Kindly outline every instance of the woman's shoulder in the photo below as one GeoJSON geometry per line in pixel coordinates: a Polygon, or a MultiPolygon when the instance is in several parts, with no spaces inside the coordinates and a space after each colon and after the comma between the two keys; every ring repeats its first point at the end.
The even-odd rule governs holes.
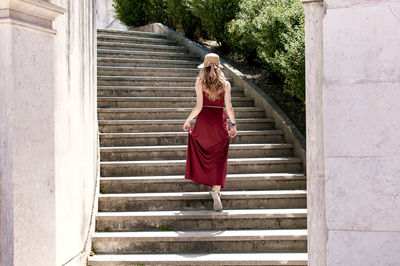
{"type": "Polygon", "coordinates": [[[226,91],[226,90],[231,88],[231,84],[230,84],[229,80],[226,79],[224,82],[224,91],[226,91]]]}

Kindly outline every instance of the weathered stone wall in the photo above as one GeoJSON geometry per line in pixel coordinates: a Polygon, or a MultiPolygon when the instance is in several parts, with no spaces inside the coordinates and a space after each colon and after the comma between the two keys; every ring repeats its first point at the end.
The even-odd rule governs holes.
{"type": "Polygon", "coordinates": [[[126,30],[126,27],[118,20],[114,18],[114,10],[112,4],[113,0],[97,0],[96,3],[96,20],[97,28],[102,29],[111,29],[122,30],[126,30]]]}
{"type": "MultiPolygon", "coordinates": [[[[87,240],[95,196],[95,190],[97,171],[97,149],[98,145],[97,126],[96,54],[95,0],[81,1],[58,0],[54,2],[66,9],[66,15],[58,18],[54,24],[57,34],[55,40],[55,105],[55,146],[56,156],[55,160],[56,174],[56,229],[57,265],[62,265],[81,252],[86,243],[88,249],[91,241],[87,240]]],[[[72,260],[68,265],[85,265],[86,254],[82,254],[72,260]]]]}
{"type": "Polygon", "coordinates": [[[89,251],[89,245],[85,246],[89,232],[97,181],[97,130],[96,107],[95,13],[94,1],[71,1],[63,0],[45,1],[33,0],[29,1],[11,0],[0,3],[0,157],[0,265],[85,265],[86,258],[83,250],[89,251]]]}
{"type": "MultiPolygon", "coordinates": [[[[310,242],[310,265],[399,265],[400,259],[400,163],[399,141],[400,137],[400,106],[398,102],[400,94],[400,1],[378,0],[360,1],[327,0],[321,6],[323,17],[323,26],[318,33],[314,29],[316,21],[305,29],[315,38],[307,38],[308,46],[313,52],[307,51],[307,137],[309,206],[309,229],[310,240],[315,240],[314,245],[310,242]],[[326,248],[318,251],[317,234],[321,234],[320,244],[326,248]],[[310,162],[310,154],[315,154],[314,163],[310,162]],[[315,68],[322,59],[323,68],[315,68]],[[316,45],[319,38],[323,41],[316,45]],[[322,159],[323,165],[318,163],[322,159]]],[[[304,1],[308,20],[319,17],[320,10],[315,14],[310,11],[317,1],[304,1]]]]}

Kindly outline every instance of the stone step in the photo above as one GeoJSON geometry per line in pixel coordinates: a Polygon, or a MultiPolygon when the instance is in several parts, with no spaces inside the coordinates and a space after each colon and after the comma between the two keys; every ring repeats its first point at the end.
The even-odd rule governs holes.
{"type": "MultiPolygon", "coordinates": [[[[97,92],[98,96],[135,97],[195,97],[196,93],[194,87],[194,86],[181,87],[175,86],[98,86],[97,92]]],[[[239,87],[232,87],[231,92],[231,97],[241,97],[245,96],[243,89],[239,87]]]]}
{"type": "Polygon", "coordinates": [[[139,31],[129,30],[121,30],[101,29],[97,29],[97,34],[110,34],[114,35],[131,36],[149,37],[156,38],[166,38],[166,35],[152,32],[139,31]]]}
{"type": "MultiPolygon", "coordinates": [[[[100,162],[100,176],[105,177],[131,176],[156,175],[177,175],[185,173],[186,160],[148,160],[146,161],[129,161],[107,162],[100,162]]],[[[280,158],[280,157],[269,158],[238,158],[228,159],[227,173],[297,173],[302,171],[301,160],[297,158],[287,157],[280,158]]]]}
{"type": "MultiPolygon", "coordinates": [[[[193,109],[188,107],[186,108],[98,108],[97,112],[99,120],[134,120],[139,119],[143,120],[152,119],[186,119],[189,115],[193,109]]],[[[263,108],[253,107],[236,107],[234,110],[235,114],[235,118],[265,118],[265,113],[263,108]]],[[[229,116],[226,114],[227,118],[229,116]]]]}
{"type": "MultiPolygon", "coordinates": [[[[213,201],[209,191],[205,192],[167,192],[161,193],[128,193],[104,194],[100,193],[98,198],[99,202],[98,209],[99,212],[113,212],[136,211],[145,211],[150,210],[154,211],[169,210],[178,210],[182,211],[189,210],[212,210],[213,201]]],[[[295,208],[306,208],[306,191],[302,190],[273,190],[271,191],[221,191],[221,199],[224,209],[272,209],[295,208]]]]}
{"type": "Polygon", "coordinates": [[[307,226],[306,216],[307,218],[307,209],[248,209],[244,210],[224,210],[221,212],[216,212],[211,210],[193,211],[153,211],[131,212],[98,212],[96,219],[96,231],[101,232],[154,231],[177,231],[192,230],[196,227],[196,230],[232,230],[255,229],[305,229],[307,226]]]}
{"type": "Polygon", "coordinates": [[[216,231],[212,230],[208,231],[174,231],[124,232],[95,232],[93,235],[93,251],[97,254],[102,254],[106,253],[110,254],[155,253],[195,253],[218,252],[216,253],[233,252],[307,252],[307,230],[295,229],[288,229],[286,230],[232,230],[216,231]]]}
{"type": "Polygon", "coordinates": [[[97,53],[98,57],[109,57],[125,59],[154,59],[158,60],[165,59],[190,60],[197,61],[201,61],[200,56],[192,54],[187,53],[187,51],[180,51],[176,52],[166,51],[160,51],[138,50],[130,50],[116,49],[98,48],[97,53]]]}
{"type": "MultiPolygon", "coordinates": [[[[122,133],[145,132],[171,132],[182,130],[183,132],[183,124],[185,123],[185,119],[165,119],[161,120],[99,120],[98,123],[99,128],[99,132],[106,133],[122,133]]],[[[257,130],[274,129],[274,120],[266,118],[242,118],[236,120],[240,129],[247,130],[257,130]]],[[[192,122],[192,129],[195,126],[196,118],[192,122]]],[[[229,124],[229,118],[228,121],[229,124]]]]}
{"type": "Polygon", "coordinates": [[[148,76],[167,77],[181,77],[182,75],[186,77],[196,77],[199,73],[199,69],[192,67],[156,67],[134,66],[98,66],[97,71],[98,75],[102,76],[102,75],[106,76],[107,75],[111,76],[114,75],[118,76],[127,75],[131,76],[132,75],[148,76]]]}
{"type": "Polygon", "coordinates": [[[128,254],[116,255],[110,254],[89,256],[88,261],[88,266],[99,266],[132,265],[269,265],[273,266],[280,265],[292,266],[299,265],[307,265],[308,258],[307,253],[218,253],[206,253],[202,254],[196,253],[185,253],[183,254],[128,254]]]}
{"type": "Polygon", "coordinates": [[[98,66],[131,66],[164,67],[189,67],[196,68],[202,61],[189,60],[171,59],[147,58],[130,58],[108,57],[97,57],[97,62],[98,66]]]}
{"type": "MultiPolygon", "coordinates": [[[[190,86],[194,87],[196,79],[196,77],[188,76],[190,77],[178,76],[171,77],[163,76],[134,76],[130,75],[114,76],[116,75],[108,76],[101,76],[99,75],[97,79],[98,85],[117,86],[127,86],[125,85],[134,86],[190,86]]],[[[232,79],[228,77],[227,81],[232,81],[232,79]]]]}
{"type": "Polygon", "coordinates": [[[154,44],[135,43],[125,42],[120,42],[102,41],[98,41],[97,43],[97,47],[103,49],[123,50],[150,51],[162,51],[177,52],[184,53],[188,51],[186,47],[184,46],[176,45],[154,44]]]}
{"type": "MultiPolygon", "coordinates": [[[[179,131],[175,132],[151,132],[129,133],[99,133],[100,141],[100,146],[131,146],[154,145],[187,145],[188,132],[179,131]]],[[[279,130],[251,130],[247,131],[239,130],[237,135],[229,141],[233,144],[236,143],[282,143],[284,139],[283,131],[279,130]]]]}
{"type": "MultiPolygon", "coordinates": [[[[115,147],[104,147],[100,148],[101,161],[123,161],[146,160],[157,160],[180,159],[186,159],[187,145],[158,145],[156,146],[147,146],[115,147]]],[[[265,157],[278,157],[291,156],[293,155],[292,146],[291,144],[281,143],[275,144],[230,144],[228,158],[239,158],[246,157],[250,158],[265,157]]]]}
{"type": "Polygon", "coordinates": [[[109,42],[114,42],[118,43],[122,42],[127,43],[135,43],[152,44],[156,44],[173,45],[177,44],[177,42],[173,40],[167,39],[165,37],[143,36],[130,36],[126,35],[108,34],[99,34],[97,35],[97,39],[98,41],[109,42]]]}
{"type": "MultiPolygon", "coordinates": [[[[194,108],[196,104],[196,97],[112,97],[104,96],[102,97],[98,97],[98,107],[101,108],[152,108],[150,107],[159,108],[182,108],[189,107],[194,108]]],[[[249,97],[231,97],[231,102],[233,107],[254,107],[254,100],[249,97]]]]}
{"type": "MultiPolygon", "coordinates": [[[[170,175],[166,176],[147,176],[125,177],[100,177],[100,189],[101,193],[116,193],[165,192],[176,192],[187,191],[191,192],[200,191],[208,191],[210,187],[205,185],[200,184],[184,178],[184,175],[170,175]]],[[[257,174],[227,174],[225,191],[258,190],[306,190],[306,177],[301,173],[259,173],[257,174]]]]}

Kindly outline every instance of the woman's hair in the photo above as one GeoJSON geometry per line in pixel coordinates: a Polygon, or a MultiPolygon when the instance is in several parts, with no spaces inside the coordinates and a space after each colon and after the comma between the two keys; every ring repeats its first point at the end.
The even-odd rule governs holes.
{"type": "Polygon", "coordinates": [[[198,77],[201,83],[204,90],[210,99],[210,100],[214,101],[219,98],[219,94],[224,90],[224,84],[226,80],[225,76],[221,69],[217,67],[214,67],[215,71],[215,75],[214,77],[210,76],[211,66],[207,66],[209,67],[203,67],[200,71],[198,77]]]}

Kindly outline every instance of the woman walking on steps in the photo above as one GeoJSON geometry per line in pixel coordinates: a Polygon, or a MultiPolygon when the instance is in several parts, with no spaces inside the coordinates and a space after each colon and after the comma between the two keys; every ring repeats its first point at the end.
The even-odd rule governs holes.
{"type": "Polygon", "coordinates": [[[231,87],[229,81],[227,81],[221,69],[223,67],[220,63],[218,54],[212,53],[208,53],[204,58],[204,62],[197,67],[201,69],[195,84],[196,98],[196,104],[183,126],[183,130],[188,131],[188,140],[185,178],[186,178],[201,184],[212,186],[211,194],[214,202],[213,209],[217,211],[222,211],[222,204],[220,198],[220,189],[225,187],[225,182],[227,171],[227,163],[230,138],[235,137],[237,133],[234,112],[231,103],[231,87]],[[227,120],[224,108],[224,103],[231,123],[230,130],[228,133],[228,127],[227,120]],[[193,130],[190,125],[191,120],[197,116],[193,130]]]}

